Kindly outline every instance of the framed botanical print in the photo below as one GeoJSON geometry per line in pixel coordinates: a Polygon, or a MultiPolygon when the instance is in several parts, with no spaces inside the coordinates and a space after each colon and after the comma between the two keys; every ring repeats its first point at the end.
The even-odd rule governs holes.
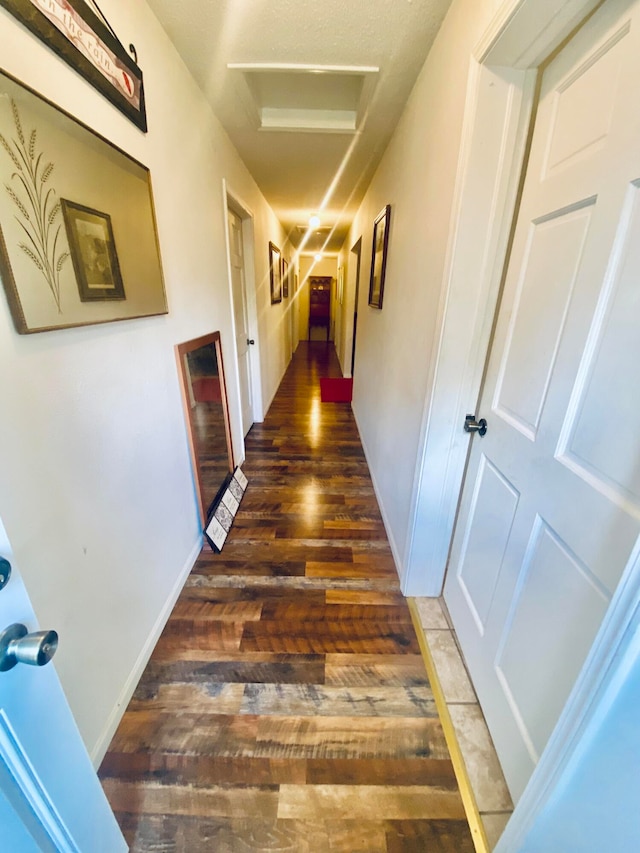
{"type": "Polygon", "coordinates": [[[149,169],[10,76],[0,72],[0,290],[4,290],[16,331],[25,334],[165,314],[167,307],[149,169]]]}
{"type": "Polygon", "coordinates": [[[369,296],[368,305],[381,310],[383,298],[389,236],[391,205],[386,205],[384,209],[379,213],[374,222],[369,296]]]}

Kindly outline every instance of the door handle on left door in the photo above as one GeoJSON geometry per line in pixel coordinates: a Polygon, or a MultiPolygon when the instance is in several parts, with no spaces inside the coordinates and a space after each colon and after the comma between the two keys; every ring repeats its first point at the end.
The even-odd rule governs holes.
{"type": "Polygon", "coordinates": [[[51,660],[57,650],[58,642],[58,634],[52,630],[29,633],[24,624],[16,623],[7,627],[4,631],[0,632],[0,672],[7,671],[20,663],[36,666],[44,666],[51,660]]]}

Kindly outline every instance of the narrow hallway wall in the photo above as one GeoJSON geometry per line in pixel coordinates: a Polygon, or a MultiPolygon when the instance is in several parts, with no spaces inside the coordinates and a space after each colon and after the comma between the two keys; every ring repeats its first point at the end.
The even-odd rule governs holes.
{"type": "Polygon", "coordinates": [[[0,420],[0,511],[41,624],[57,629],[61,638],[56,667],[85,742],[96,761],[101,756],[158,631],[199,548],[200,536],[173,350],[174,344],[217,329],[221,332],[236,450],[239,455],[242,439],[236,387],[230,297],[227,268],[222,178],[247,205],[255,216],[257,301],[264,401],[271,400],[287,365],[282,328],[285,307],[269,304],[268,241],[285,244],[282,229],[152,13],[142,0],[111,0],[107,10],[110,21],[125,43],[135,43],[145,80],[149,133],[144,135],[74,71],[18,23],[6,10],[0,8],[0,39],[4,69],[151,168],[169,312],[167,316],[23,336],[14,331],[4,293],[0,294],[0,382],[3,410],[0,420]]]}
{"type": "Polygon", "coordinates": [[[436,321],[443,292],[443,277],[448,243],[471,55],[500,5],[499,0],[454,0],[418,79],[400,121],[357,214],[339,257],[339,264],[347,267],[345,281],[351,281],[348,266],[354,262],[349,250],[362,234],[362,251],[353,406],[399,573],[403,576],[406,564],[406,541],[411,518],[413,492],[424,414],[428,411],[437,333],[436,321]],[[391,222],[383,306],[381,310],[367,306],[374,219],[386,204],[391,204],[391,222]]]}

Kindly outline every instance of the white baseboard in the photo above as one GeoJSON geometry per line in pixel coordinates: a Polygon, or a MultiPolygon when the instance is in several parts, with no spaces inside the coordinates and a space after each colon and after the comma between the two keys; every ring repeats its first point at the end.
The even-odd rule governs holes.
{"type": "Polygon", "coordinates": [[[177,578],[175,583],[152,628],[142,649],[139,654],[102,732],[90,754],[93,765],[97,770],[101,763],[107,750],[161,634],[169,618],[177,600],[202,548],[202,537],[200,537],[194,546],[177,578]]]}
{"type": "Polygon", "coordinates": [[[352,410],[358,431],[360,440],[368,467],[378,505],[382,518],[397,573],[401,584],[403,580],[403,568],[399,550],[398,550],[385,509],[384,504],[369,457],[366,444],[362,436],[362,432],[359,425],[357,416],[352,404],[352,410]]]}

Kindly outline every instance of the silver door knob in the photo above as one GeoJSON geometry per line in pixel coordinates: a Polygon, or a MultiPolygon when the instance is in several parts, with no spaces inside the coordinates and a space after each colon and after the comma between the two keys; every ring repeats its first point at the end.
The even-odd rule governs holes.
{"type": "Polygon", "coordinates": [[[0,632],[0,672],[10,670],[19,663],[37,666],[44,666],[51,660],[57,650],[58,642],[58,634],[53,630],[28,633],[27,628],[22,624],[16,623],[7,627],[4,631],[0,632]]]}
{"type": "Polygon", "coordinates": [[[480,436],[484,436],[487,431],[487,423],[486,419],[482,418],[477,422],[474,414],[467,414],[465,420],[464,428],[465,432],[470,433],[477,432],[480,436]]]}

